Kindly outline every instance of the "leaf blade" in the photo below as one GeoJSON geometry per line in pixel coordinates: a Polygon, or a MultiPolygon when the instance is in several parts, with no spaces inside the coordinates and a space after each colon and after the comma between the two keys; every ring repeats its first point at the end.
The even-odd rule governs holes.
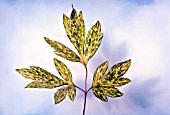
{"type": "Polygon", "coordinates": [[[86,39],[85,52],[86,60],[89,60],[96,52],[101,43],[103,35],[101,32],[101,25],[99,21],[97,21],[88,32],[86,39]]]}
{"type": "Polygon", "coordinates": [[[94,95],[98,98],[103,101],[108,102],[108,98],[102,93],[104,92],[100,92],[102,91],[98,88],[93,88],[92,91],[94,95]]]}
{"type": "Polygon", "coordinates": [[[60,86],[68,84],[61,79],[52,74],[44,69],[37,66],[30,66],[30,69],[25,68],[17,69],[15,70],[18,72],[24,77],[28,79],[31,79],[36,81],[32,83],[31,83],[26,86],[26,88],[33,88],[33,86],[36,88],[54,88],[60,86]]]}
{"type": "Polygon", "coordinates": [[[67,81],[69,85],[72,85],[73,84],[72,79],[72,75],[70,71],[66,65],[62,62],[59,60],[55,58],[54,59],[54,63],[56,68],[58,72],[65,81],[67,81]]]}
{"type": "Polygon", "coordinates": [[[49,81],[40,82],[38,81],[34,81],[28,84],[25,88],[49,88],[50,89],[55,88],[66,84],[60,83],[56,83],[56,81],[49,80],[49,81]]]}
{"type": "Polygon", "coordinates": [[[121,62],[119,63],[114,65],[105,75],[103,78],[103,79],[111,81],[112,79],[121,77],[122,76],[126,73],[129,68],[131,64],[131,59],[128,60],[123,62],[121,62]]]}
{"type": "Polygon", "coordinates": [[[118,87],[123,86],[129,83],[130,81],[131,83],[131,80],[127,78],[114,78],[116,79],[112,79],[111,81],[105,79],[101,80],[101,85],[104,86],[118,87]]]}
{"type": "Polygon", "coordinates": [[[68,86],[68,95],[71,101],[75,101],[74,100],[76,96],[76,88],[73,86],[68,86]]]}
{"type": "Polygon", "coordinates": [[[50,38],[44,37],[45,41],[54,49],[55,49],[54,53],[57,55],[70,61],[79,62],[80,62],[80,57],[73,51],[69,48],[63,44],[53,40],[48,39],[50,38]]]}
{"type": "Polygon", "coordinates": [[[59,89],[58,89],[56,93],[54,95],[55,104],[57,104],[61,102],[66,98],[68,87],[64,87],[59,89]]]}
{"type": "Polygon", "coordinates": [[[115,98],[115,97],[119,97],[123,96],[123,92],[122,94],[117,88],[111,87],[101,87],[100,87],[102,91],[103,89],[103,94],[110,97],[115,98]]]}
{"type": "Polygon", "coordinates": [[[70,20],[64,13],[63,16],[63,24],[68,37],[74,46],[77,50],[80,55],[82,55],[84,53],[84,49],[85,33],[85,26],[83,16],[82,11],[79,12],[79,14],[77,14],[77,11],[73,8],[70,18],[70,20]]]}
{"type": "Polygon", "coordinates": [[[94,87],[96,87],[99,82],[100,84],[100,81],[102,77],[105,73],[108,67],[108,61],[106,61],[99,66],[98,67],[95,72],[93,76],[93,80],[92,85],[94,87]]]}

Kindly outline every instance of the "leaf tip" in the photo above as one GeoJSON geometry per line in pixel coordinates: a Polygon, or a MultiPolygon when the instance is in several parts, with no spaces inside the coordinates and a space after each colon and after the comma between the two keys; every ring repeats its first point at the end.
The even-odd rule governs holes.
{"type": "MultiPolygon", "coordinates": [[[[54,60],[54,62],[58,60],[56,58],[52,59],[54,60]]],[[[55,52],[55,51],[54,50],[54,52],[55,52]]]]}
{"type": "Polygon", "coordinates": [[[131,59],[127,60],[130,62],[131,62],[131,59]]]}
{"type": "Polygon", "coordinates": [[[14,70],[18,72],[19,72],[19,69],[14,70]]]}
{"type": "Polygon", "coordinates": [[[45,41],[47,42],[49,39],[50,38],[44,37],[45,41]]]}

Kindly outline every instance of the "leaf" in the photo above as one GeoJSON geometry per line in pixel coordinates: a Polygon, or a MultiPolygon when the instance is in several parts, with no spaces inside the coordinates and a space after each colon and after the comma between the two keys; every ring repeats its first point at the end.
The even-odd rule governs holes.
{"type": "Polygon", "coordinates": [[[52,40],[51,40],[48,38],[44,37],[45,40],[51,47],[55,49],[54,53],[57,55],[70,61],[79,62],[80,62],[80,57],[73,51],[69,48],[62,44],[56,41],[52,40]]]}
{"type": "Polygon", "coordinates": [[[67,94],[68,87],[64,87],[59,89],[58,89],[56,93],[54,94],[55,104],[57,104],[64,100],[67,94]]]}
{"type": "Polygon", "coordinates": [[[77,14],[76,10],[73,8],[70,18],[70,20],[64,13],[63,16],[63,22],[65,29],[66,32],[68,37],[74,46],[77,50],[80,55],[82,55],[84,53],[84,49],[85,35],[85,26],[83,18],[83,15],[81,11],[80,11],[78,15],[77,14]]]}
{"type": "Polygon", "coordinates": [[[59,86],[61,86],[62,83],[57,83],[57,82],[53,80],[49,80],[49,81],[40,82],[38,81],[34,81],[28,84],[25,88],[51,88],[49,89],[54,88],[55,88],[59,86]]]}
{"type": "Polygon", "coordinates": [[[123,95],[124,94],[120,92],[117,88],[111,87],[100,87],[100,90],[103,91],[103,94],[110,97],[114,98],[115,97],[119,97],[123,95]]]}
{"type": "Polygon", "coordinates": [[[108,71],[102,79],[109,80],[110,81],[115,78],[118,78],[124,75],[129,68],[131,64],[131,60],[129,58],[129,60],[116,64],[108,71]]]}
{"type": "Polygon", "coordinates": [[[88,32],[86,39],[85,52],[86,60],[89,60],[95,53],[100,45],[100,44],[102,40],[103,34],[101,32],[101,25],[99,21],[97,21],[95,25],[92,26],[92,27],[88,32]]]}
{"type": "Polygon", "coordinates": [[[73,19],[77,17],[77,12],[73,7],[72,13],[71,11],[70,19],[73,19]]]}
{"type": "Polygon", "coordinates": [[[100,84],[103,86],[109,86],[114,87],[118,87],[128,84],[130,81],[131,83],[131,80],[127,78],[115,78],[110,81],[106,79],[102,79],[100,84]]]}
{"type": "Polygon", "coordinates": [[[76,94],[76,90],[74,86],[68,86],[68,95],[70,99],[70,100],[74,101],[76,94]]]}
{"type": "Polygon", "coordinates": [[[68,84],[71,85],[73,84],[72,79],[72,75],[70,71],[66,65],[62,62],[54,58],[54,63],[56,68],[58,72],[65,81],[67,81],[68,84]]]}
{"type": "Polygon", "coordinates": [[[110,97],[114,98],[115,97],[119,97],[123,95],[124,94],[120,92],[117,88],[111,87],[106,87],[100,86],[96,88],[93,88],[92,90],[93,92],[96,97],[103,101],[108,102],[108,100],[107,96],[110,97]]]}
{"type": "Polygon", "coordinates": [[[102,90],[99,89],[101,88],[93,88],[92,90],[94,95],[98,98],[103,101],[108,102],[108,98],[104,95],[102,90]]]}
{"type": "Polygon", "coordinates": [[[93,79],[92,90],[95,96],[101,100],[106,102],[108,101],[107,96],[110,97],[114,98],[115,97],[119,97],[123,95],[116,87],[122,86],[130,82],[131,80],[127,78],[119,78],[123,75],[124,75],[130,66],[131,60],[127,60],[127,61],[119,63],[115,65],[105,74],[106,71],[108,67],[108,62],[106,61],[99,66],[96,70],[94,74],[93,79]],[[120,74],[117,74],[118,73],[120,74]]]}
{"type": "Polygon", "coordinates": [[[60,79],[54,75],[47,71],[42,68],[35,66],[30,66],[31,69],[24,68],[20,69],[16,69],[16,71],[20,73],[22,76],[28,79],[31,79],[36,81],[34,82],[33,82],[26,86],[26,88],[35,88],[33,87],[38,88],[54,88],[58,86],[66,85],[68,83],[66,83],[61,79],[60,79]]]}
{"type": "Polygon", "coordinates": [[[108,61],[106,61],[100,65],[96,70],[93,76],[93,81],[92,85],[93,87],[97,86],[100,82],[101,78],[105,73],[108,67],[108,61]]]}

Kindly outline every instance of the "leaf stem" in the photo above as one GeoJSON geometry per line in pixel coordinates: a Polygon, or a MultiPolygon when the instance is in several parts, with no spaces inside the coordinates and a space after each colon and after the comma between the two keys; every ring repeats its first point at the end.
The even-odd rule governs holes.
{"type": "Polygon", "coordinates": [[[84,102],[83,115],[85,115],[86,103],[86,99],[88,91],[87,90],[87,77],[88,73],[87,66],[85,66],[86,73],[85,80],[85,90],[84,94],[85,92],[84,102]]]}
{"type": "Polygon", "coordinates": [[[87,94],[92,88],[94,87],[90,87],[87,91],[87,94]]]}
{"type": "Polygon", "coordinates": [[[83,115],[85,115],[86,103],[87,92],[85,92],[84,102],[83,115]]]}
{"type": "Polygon", "coordinates": [[[87,91],[87,77],[88,73],[87,66],[85,66],[86,71],[85,84],[85,91],[87,91]]]}
{"type": "Polygon", "coordinates": [[[79,89],[85,93],[85,92],[86,91],[81,88],[75,85],[74,86],[79,89]]]}

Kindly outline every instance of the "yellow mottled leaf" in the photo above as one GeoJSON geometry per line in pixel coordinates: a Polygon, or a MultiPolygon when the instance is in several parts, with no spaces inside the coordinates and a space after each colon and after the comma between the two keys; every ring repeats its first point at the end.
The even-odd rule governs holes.
{"type": "Polygon", "coordinates": [[[99,84],[102,77],[105,73],[108,67],[108,61],[106,61],[100,65],[96,70],[93,76],[93,81],[92,86],[94,87],[98,85],[99,84]]]}
{"type": "Polygon", "coordinates": [[[79,62],[80,62],[80,57],[73,51],[69,48],[62,44],[56,41],[52,40],[49,40],[51,39],[44,37],[46,38],[44,38],[47,43],[53,48],[55,49],[54,53],[57,55],[70,61],[79,62]]]}
{"type": "Polygon", "coordinates": [[[54,75],[47,71],[42,68],[35,66],[30,66],[30,69],[24,68],[20,69],[16,69],[16,71],[20,73],[23,77],[26,77],[24,78],[35,80],[35,81],[27,85],[26,88],[54,88],[60,86],[68,84],[65,82],[61,79],[60,79],[54,75]]]}
{"type": "Polygon", "coordinates": [[[78,15],[76,11],[74,8],[73,8],[70,18],[70,20],[64,13],[63,16],[63,22],[65,29],[66,32],[68,37],[74,46],[77,50],[80,55],[82,55],[84,53],[84,49],[85,35],[85,26],[83,18],[83,15],[81,11],[80,11],[78,15]]]}
{"type": "Polygon", "coordinates": [[[103,101],[108,102],[108,99],[106,95],[104,95],[102,90],[99,89],[101,88],[93,88],[92,90],[94,95],[98,98],[103,101]]]}
{"type": "Polygon", "coordinates": [[[68,84],[72,85],[73,84],[72,81],[72,75],[70,71],[66,65],[62,62],[60,60],[54,59],[54,63],[56,68],[58,72],[64,80],[68,82],[68,84]]]}
{"type": "Polygon", "coordinates": [[[97,21],[95,25],[94,24],[90,30],[89,30],[86,38],[85,51],[86,60],[88,61],[95,53],[100,45],[100,44],[102,40],[103,34],[101,32],[101,25],[99,21],[97,21]]]}
{"type": "Polygon", "coordinates": [[[105,81],[105,79],[110,81],[114,78],[118,78],[124,75],[129,68],[131,64],[131,60],[129,58],[129,60],[116,64],[109,70],[103,78],[105,81]]]}
{"type": "Polygon", "coordinates": [[[106,96],[113,97],[111,98],[118,97],[119,97],[123,95],[124,94],[120,92],[117,88],[111,87],[99,87],[100,90],[104,92],[102,93],[106,96]]]}
{"type": "Polygon", "coordinates": [[[65,87],[58,89],[56,93],[54,95],[55,104],[57,104],[64,100],[67,94],[68,88],[69,87],[65,87]]]}
{"type": "Polygon", "coordinates": [[[128,84],[130,81],[131,83],[131,80],[127,78],[113,78],[112,80],[102,79],[100,83],[100,85],[105,86],[118,87],[128,84]]]}
{"type": "Polygon", "coordinates": [[[70,100],[74,101],[76,94],[76,90],[74,86],[68,86],[68,95],[70,99],[70,100]]]}
{"type": "Polygon", "coordinates": [[[42,82],[38,81],[34,81],[28,84],[25,88],[50,88],[48,89],[59,87],[57,86],[62,86],[63,85],[63,81],[57,82],[54,80],[47,80],[49,81],[44,81],[42,82]]]}

